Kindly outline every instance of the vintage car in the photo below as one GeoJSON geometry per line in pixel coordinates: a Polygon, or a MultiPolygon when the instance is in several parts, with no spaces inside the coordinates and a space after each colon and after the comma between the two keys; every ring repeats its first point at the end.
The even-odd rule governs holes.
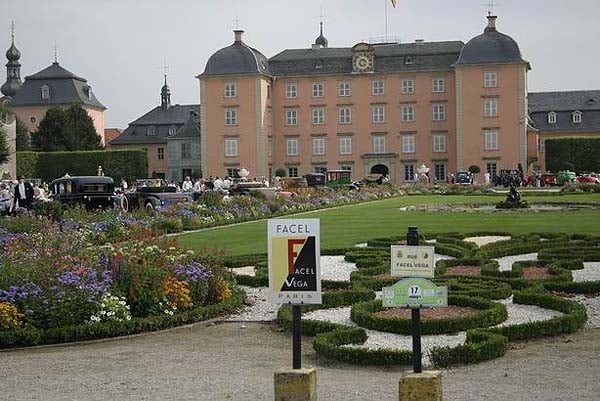
{"type": "Polygon", "coordinates": [[[571,171],[565,170],[564,171],[560,171],[558,174],[557,180],[557,184],[562,186],[568,183],[571,183],[576,182],[577,178],[576,173],[571,171]]]}
{"type": "Polygon", "coordinates": [[[55,200],[63,204],[70,205],[79,204],[83,205],[88,209],[108,208],[113,207],[115,197],[114,190],[114,182],[111,177],[101,176],[66,176],[54,180],[50,183],[49,190],[49,195],[50,199],[55,200]]]}
{"type": "Polygon", "coordinates": [[[467,185],[471,185],[474,183],[474,179],[473,174],[467,171],[458,171],[455,178],[455,182],[456,184],[467,185]]]}
{"type": "Polygon", "coordinates": [[[505,170],[500,170],[499,174],[495,177],[493,182],[495,186],[502,186],[506,188],[512,185],[513,186],[517,187],[521,186],[523,182],[522,175],[520,171],[516,169],[511,170],[507,169],[505,170]]]}
{"type": "Polygon", "coordinates": [[[177,188],[173,186],[168,186],[164,180],[156,179],[146,179],[136,181],[136,186],[133,190],[122,195],[119,200],[120,207],[126,211],[137,209],[144,209],[151,212],[158,208],[167,206],[178,203],[194,201],[192,193],[177,192],[177,188]]]}
{"type": "MultiPolygon", "coordinates": [[[[539,175],[539,187],[552,186],[557,186],[557,175],[550,173],[547,173],[539,175]]],[[[524,177],[522,181],[522,185],[526,187],[527,186],[536,186],[536,175],[529,175],[531,176],[524,177]]]]}
{"type": "Polygon", "coordinates": [[[595,173],[590,173],[592,174],[584,174],[580,176],[577,177],[577,182],[579,183],[598,184],[600,183],[600,179],[599,178],[595,173]]]}

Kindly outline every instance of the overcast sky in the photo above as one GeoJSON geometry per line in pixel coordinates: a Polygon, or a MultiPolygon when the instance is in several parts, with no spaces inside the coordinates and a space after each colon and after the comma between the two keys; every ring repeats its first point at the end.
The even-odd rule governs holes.
{"type": "MultiPolygon", "coordinates": [[[[10,24],[14,19],[16,28],[15,42],[21,53],[22,79],[52,64],[56,42],[59,63],[72,72],[87,79],[99,99],[108,109],[105,114],[106,126],[122,128],[158,104],[163,78],[163,65],[166,58],[173,103],[186,104],[200,103],[197,75],[202,73],[209,57],[215,51],[232,43],[237,16],[239,28],[245,30],[245,42],[270,57],[287,48],[308,48],[318,35],[318,24],[323,13],[325,32],[330,47],[349,47],[361,41],[385,35],[385,6],[387,2],[388,34],[408,43],[420,38],[430,41],[455,40],[467,41],[482,32],[486,24],[487,0],[399,0],[395,10],[389,0],[0,0],[0,55],[10,46],[10,24]]],[[[495,12],[498,16],[498,29],[517,40],[524,58],[533,65],[529,75],[529,91],[600,89],[600,53],[598,49],[600,0],[496,0],[495,12]]],[[[4,83],[6,74],[4,69],[1,76],[4,83]]]]}

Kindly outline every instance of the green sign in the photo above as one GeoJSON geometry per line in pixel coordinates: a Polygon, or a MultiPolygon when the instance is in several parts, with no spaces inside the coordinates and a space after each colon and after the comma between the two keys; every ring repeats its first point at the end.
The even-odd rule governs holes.
{"type": "Polygon", "coordinates": [[[436,307],[447,307],[448,303],[448,292],[447,287],[439,287],[429,280],[421,278],[407,278],[397,282],[392,287],[383,287],[382,300],[383,307],[431,308],[436,307]]]}

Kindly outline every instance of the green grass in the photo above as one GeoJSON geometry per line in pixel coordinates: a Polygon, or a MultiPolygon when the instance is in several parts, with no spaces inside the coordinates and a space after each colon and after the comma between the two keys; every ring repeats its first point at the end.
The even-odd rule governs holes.
{"type": "MultiPolygon", "coordinates": [[[[516,233],[533,232],[549,232],[580,233],[600,235],[600,210],[543,212],[510,212],[496,213],[474,212],[413,212],[399,211],[400,207],[418,204],[461,204],[496,203],[506,198],[503,194],[498,196],[406,196],[292,216],[287,218],[321,218],[321,248],[349,247],[372,238],[406,234],[407,226],[416,225],[422,233],[445,232],[503,231],[516,233]]],[[[215,248],[222,249],[228,254],[235,255],[266,252],[267,232],[266,220],[236,226],[222,227],[195,233],[178,235],[180,245],[189,249],[215,248]]],[[[529,202],[600,202],[600,194],[574,194],[524,197],[529,202]]]]}

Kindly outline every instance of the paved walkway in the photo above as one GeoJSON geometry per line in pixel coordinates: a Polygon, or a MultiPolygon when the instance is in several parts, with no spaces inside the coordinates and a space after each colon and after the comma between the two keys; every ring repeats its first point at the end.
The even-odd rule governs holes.
{"type": "MultiPolygon", "coordinates": [[[[22,401],[27,400],[217,400],[273,400],[273,370],[291,364],[290,336],[271,324],[247,323],[221,323],[212,325],[202,324],[163,332],[88,344],[35,348],[0,352],[0,400],[22,401]]],[[[445,399],[449,401],[492,401],[597,400],[600,393],[600,329],[582,331],[570,336],[519,344],[504,357],[486,363],[447,370],[444,376],[445,399]]],[[[317,357],[308,338],[303,348],[303,365],[317,366],[319,399],[333,401],[397,400],[398,379],[403,371],[397,368],[361,367],[328,361],[317,357]]]]}

